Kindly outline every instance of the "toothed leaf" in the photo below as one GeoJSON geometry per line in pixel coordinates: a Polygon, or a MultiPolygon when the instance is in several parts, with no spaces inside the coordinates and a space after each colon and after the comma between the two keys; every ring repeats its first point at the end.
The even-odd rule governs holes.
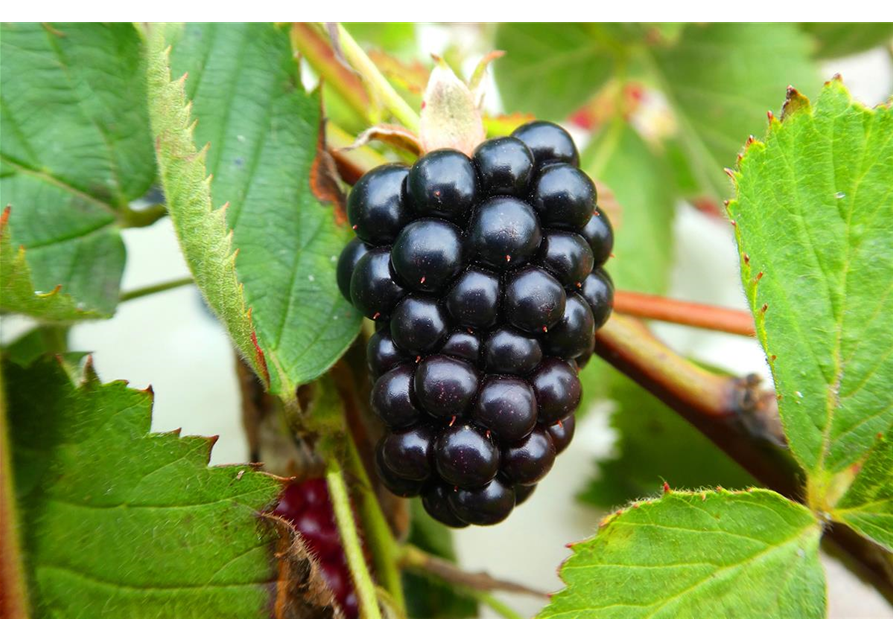
{"type": "Polygon", "coordinates": [[[61,24],[3,23],[0,33],[0,73],[3,79],[0,114],[0,202],[13,208],[10,226],[4,230],[4,266],[17,262],[16,276],[5,277],[1,308],[55,322],[111,315],[116,308],[126,253],[118,225],[135,223],[127,203],[145,194],[156,176],[146,105],[145,70],[140,38],[132,24],[65,23],[61,24]],[[50,293],[60,286],[67,302],[58,294],[52,301],[23,295],[24,288],[50,293]],[[21,247],[26,253],[12,256],[21,247]]]}
{"type": "MultiPolygon", "coordinates": [[[[268,24],[191,24],[167,28],[165,35],[171,47],[171,67],[174,78],[188,72],[184,88],[193,105],[192,117],[197,120],[194,133],[198,146],[210,145],[206,155],[207,169],[214,177],[209,190],[214,208],[228,204],[225,223],[232,231],[232,248],[238,251],[234,278],[241,282],[244,305],[250,309],[258,346],[265,357],[271,393],[288,393],[298,385],[318,377],[336,361],[358,333],[360,317],[338,292],[335,274],[337,257],[350,235],[335,182],[328,174],[327,156],[320,152],[322,117],[318,94],[307,94],[300,83],[299,67],[291,51],[287,32],[268,24]]],[[[204,258],[206,247],[194,246],[190,249],[195,261],[214,262],[204,258]]],[[[201,244],[181,234],[181,243],[201,244]]]]}
{"type": "Polygon", "coordinates": [[[14,247],[10,238],[9,218],[12,210],[8,207],[0,217],[0,310],[7,312],[21,313],[53,322],[63,322],[102,317],[103,313],[85,308],[83,304],[78,302],[70,295],[62,291],[62,287],[58,286],[48,291],[41,291],[36,288],[23,246],[14,247]]]}
{"type": "Polygon", "coordinates": [[[246,466],[206,467],[214,439],[150,432],[153,393],[129,389],[123,381],[102,385],[88,365],[82,385],[75,386],[58,362],[45,358],[26,368],[4,361],[12,460],[32,614],[41,617],[267,617],[272,612],[278,569],[274,546],[279,536],[260,522],[257,512],[275,501],[281,481],[246,466]]]}
{"type": "Polygon", "coordinates": [[[543,618],[816,618],[824,616],[826,606],[825,581],[818,555],[821,526],[808,509],[766,489],[745,492],[711,491],[700,493],[666,493],[656,500],[637,503],[607,518],[594,538],[572,545],[573,554],[562,567],[559,574],[568,587],[554,595],[550,604],[538,615],[543,618]]]}
{"type": "Polygon", "coordinates": [[[688,25],[674,47],[655,48],[651,54],[650,69],[674,110],[680,131],[680,141],[688,156],[689,166],[702,190],[718,201],[728,197],[729,189],[723,168],[732,165],[746,136],[762,129],[766,111],[778,108],[780,95],[791,83],[808,91],[818,84],[817,71],[809,58],[810,41],[795,25],[778,23],[712,23],[688,25]]]}
{"type": "Polygon", "coordinates": [[[883,437],[878,439],[854,481],[831,514],[835,519],[844,522],[862,534],[878,542],[893,554],[893,438],[883,437]]]}
{"type": "Polygon", "coordinates": [[[183,79],[171,81],[168,59],[161,25],[152,26],[148,74],[150,112],[162,185],[165,192],[168,210],[176,230],[185,259],[209,305],[224,324],[238,349],[261,379],[270,384],[264,355],[255,341],[255,332],[234,267],[235,255],[223,208],[213,209],[206,166],[206,150],[199,151],[195,145],[193,133],[194,121],[183,87],[183,79]]]}
{"type": "Polygon", "coordinates": [[[893,336],[888,327],[893,311],[893,199],[889,196],[893,177],[893,115],[887,106],[872,110],[854,102],[840,80],[827,83],[815,105],[792,91],[782,118],[772,120],[764,141],[750,144],[734,176],[736,199],[729,207],[742,257],[742,281],[755,318],[758,336],[769,358],[779,399],[779,409],[791,450],[810,475],[811,498],[824,500],[832,475],[865,457],[879,434],[889,433],[893,418],[889,391],[893,385],[893,336]]]}

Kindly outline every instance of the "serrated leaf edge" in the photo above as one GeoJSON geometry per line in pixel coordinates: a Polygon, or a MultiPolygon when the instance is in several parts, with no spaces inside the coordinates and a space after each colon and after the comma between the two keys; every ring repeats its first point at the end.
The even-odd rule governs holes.
{"type": "MultiPolygon", "coordinates": [[[[12,243],[9,232],[9,222],[12,210],[11,205],[7,205],[0,216],[0,250],[4,255],[8,252],[15,252],[14,256],[9,262],[9,270],[0,275],[3,290],[12,289],[12,281],[17,276],[24,278],[29,289],[34,292],[34,298],[41,301],[57,298],[61,303],[70,305],[72,314],[52,314],[45,316],[38,316],[42,319],[51,321],[66,322],[76,321],[82,319],[95,319],[111,317],[111,314],[105,314],[98,311],[86,309],[69,294],[63,292],[63,284],[57,284],[50,292],[38,292],[34,287],[30,267],[27,262],[26,249],[22,244],[16,249],[12,243]]],[[[7,300],[0,300],[0,309],[12,312],[28,313],[20,309],[6,307],[7,300]]]]}
{"type": "Polygon", "coordinates": [[[212,300],[206,293],[209,283],[208,278],[197,266],[198,260],[189,249],[197,243],[183,231],[180,219],[181,214],[168,199],[169,212],[185,258],[198,287],[209,306],[222,321],[242,355],[246,358],[267,389],[271,386],[271,378],[264,352],[259,346],[250,308],[245,307],[244,286],[238,279],[235,267],[238,250],[232,247],[232,231],[226,222],[226,204],[216,210],[212,210],[210,186],[213,177],[207,173],[206,164],[208,145],[196,152],[194,131],[197,121],[191,118],[192,105],[187,99],[185,89],[186,74],[176,80],[170,80],[170,46],[165,46],[163,25],[156,25],[150,29],[149,40],[148,84],[149,88],[150,115],[161,181],[167,196],[170,179],[168,163],[162,153],[163,146],[176,136],[181,148],[193,150],[190,154],[179,159],[194,165],[193,172],[202,176],[200,192],[191,196],[200,199],[216,230],[217,238],[201,238],[206,242],[211,239],[217,250],[225,256],[222,266],[223,280],[214,284],[221,285],[230,292],[228,296],[212,300]],[[165,126],[164,119],[173,121],[181,130],[175,131],[172,124],[165,126]]]}

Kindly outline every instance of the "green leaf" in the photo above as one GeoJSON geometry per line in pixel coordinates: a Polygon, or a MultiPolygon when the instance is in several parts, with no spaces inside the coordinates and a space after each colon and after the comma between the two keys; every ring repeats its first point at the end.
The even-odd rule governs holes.
{"type": "Polygon", "coordinates": [[[537,117],[552,120],[562,120],[596,93],[610,78],[613,71],[616,49],[608,39],[605,30],[597,25],[574,23],[502,23],[497,29],[495,47],[506,52],[506,56],[494,64],[495,79],[506,111],[533,112],[537,117]]]}
{"type": "Polygon", "coordinates": [[[4,366],[15,479],[34,614],[41,617],[243,617],[270,616],[278,572],[273,546],[279,537],[259,521],[257,512],[275,501],[281,481],[247,466],[206,467],[215,438],[179,437],[178,433],[150,433],[153,393],[130,389],[121,381],[102,385],[88,365],[83,384],[75,388],[58,362],[45,358],[27,369],[8,362],[4,366]]]}
{"type": "Polygon", "coordinates": [[[366,47],[374,46],[391,55],[406,57],[414,56],[416,52],[416,23],[408,22],[346,22],[342,24],[357,42],[366,47]]]}
{"type": "Polygon", "coordinates": [[[815,39],[815,47],[817,58],[839,58],[871,49],[885,44],[889,44],[893,38],[893,23],[889,22],[861,23],[845,22],[828,22],[824,23],[801,23],[799,27],[815,39]]]}
{"type": "MultiPolygon", "coordinates": [[[[360,316],[338,292],[335,273],[338,254],[351,235],[341,204],[342,197],[328,172],[327,156],[320,154],[322,114],[318,95],[307,95],[300,83],[299,72],[286,32],[267,24],[191,24],[167,30],[174,78],[188,72],[185,89],[192,102],[197,144],[210,145],[206,157],[208,170],[215,177],[211,189],[213,207],[226,207],[226,222],[232,230],[232,246],[239,252],[235,267],[246,305],[251,309],[258,344],[268,364],[270,392],[290,394],[296,386],[320,376],[340,357],[359,331],[360,316]]],[[[183,246],[202,244],[204,239],[188,237],[186,232],[180,234],[183,246]]],[[[193,260],[204,259],[193,245],[193,260]]]]}
{"type": "Polygon", "coordinates": [[[225,206],[212,211],[210,181],[206,169],[207,147],[197,151],[193,138],[194,124],[183,87],[185,78],[171,83],[168,59],[161,27],[155,26],[151,35],[148,76],[151,122],[156,141],[157,159],[168,208],[186,260],[199,288],[211,308],[222,321],[239,350],[260,378],[269,386],[270,379],[264,354],[259,347],[250,314],[246,309],[242,286],[238,280],[234,264],[235,254],[225,216],[225,206]]]}
{"type": "Polygon", "coordinates": [[[679,124],[681,141],[689,157],[690,168],[705,192],[720,200],[728,197],[729,187],[722,168],[731,166],[747,135],[762,128],[766,111],[778,107],[778,98],[785,87],[792,84],[808,89],[818,85],[817,71],[809,58],[810,41],[794,24],[714,23],[709,25],[691,24],[686,28],[675,46],[644,53],[652,76],[669,100],[679,124]]]}
{"type": "MultiPolygon", "coordinates": [[[[4,23],[0,32],[0,73],[4,79],[0,101],[0,186],[3,205],[13,206],[10,245],[27,249],[26,257],[18,257],[30,270],[34,290],[49,292],[61,286],[74,303],[94,315],[111,316],[116,306],[126,253],[118,227],[151,223],[158,215],[143,216],[129,209],[129,202],[145,194],[155,177],[154,157],[148,122],[141,39],[130,23],[100,24],[96,23],[46,24],[4,23]]],[[[52,320],[76,320],[85,316],[62,311],[58,302],[41,304],[4,294],[3,308],[52,320]]]]}
{"type": "Polygon", "coordinates": [[[46,321],[61,322],[103,317],[101,312],[86,309],[82,303],[76,302],[72,296],[62,292],[62,286],[58,285],[47,291],[37,290],[27,258],[24,246],[15,247],[11,243],[9,221],[12,209],[8,207],[0,217],[0,310],[6,312],[21,313],[40,318],[46,321]]]}
{"type": "MultiPolygon", "coordinates": [[[[614,258],[608,261],[606,268],[618,288],[657,294],[664,293],[668,284],[673,253],[672,227],[674,216],[675,195],[665,157],[651,148],[630,125],[621,120],[615,120],[583,151],[581,165],[588,174],[611,189],[620,208],[619,218],[612,220],[615,227],[614,258]]],[[[608,368],[603,362],[595,359],[580,373],[585,392],[578,414],[582,415],[591,402],[599,397],[597,391],[608,368]]]]}
{"type": "Polygon", "coordinates": [[[743,488],[753,484],[753,479],[695,428],[662,403],[626,377],[613,371],[607,376],[608,394],[617,407],[609,420],[617,435],[617,456],[597,463],[597,476],[579,496],[582,501],[604,508],[610,508],[656,492],[665,480],[672,485],[685,487],[720,486],[729,489],[743,488]]]}
{"type": "Polygon", "coordinates": [[[893,421],[889,390],[893,384],[893,336],[888,321],[893,312],[893,203],[890,187],[893,182],[893,115],[887,107],[869,109],[854,102],[840,80],[828,82],[815,105],[791,89],[781,120],[772,119],[765,141],[750,144],[734,174],[737,196],[729,206],[742,258],[742,281],[756,321],[758,335],[769,358],[779,399],[779,410],[793,454],[808,472],[812,506],[823,509],[831,475],[864,458],[879,434],[887,433],[893,421]]]}
{"type": "Polygon", "coordinates": [[[853,483],[832,512],[833,518],[849,525],[857,531],[884,546],[889,551],[893,552],[893,440],[888,437],[880,437],[874,446],[853,483]]]}
{"type": "Polygon", "coordinates": [[[821,526],[808,509],[766,489],[743,492],[670,492],[657,500],[638,503],[605,519],[595,537],[572,546],[573,554],[562,567],[559,574],[568,587],[554,595],[550,604],[538,615],[544,618],[813,618],[823,617],[826,605],[825,580],[818,555],[821,526]]]}
{"type": "MultiPolygon", "coordinates": [[[[477,617],[478,607],[476,600],[456,590],[454,586],[430,576],[404,572],[403,577],[404,592],[406,596],[409,618],[420,619],[445,618],[449,619],[477,617]]],[[[456,557],[452,534],[452,530],[436,521],[425,512],[420,500],[412,500],[410,504],[411,526],[407,542],[422,550],[448,560],[455,561],[456,557]]]]}
{"type": "Polygon", "coordinates": [[[640,23],[640,27],[644,32],[644,37],[648,40],[660,44],[674,44],[681,38],[685,28],[688,23],[682,22],[664,22],[660,23],[640,23]]]}

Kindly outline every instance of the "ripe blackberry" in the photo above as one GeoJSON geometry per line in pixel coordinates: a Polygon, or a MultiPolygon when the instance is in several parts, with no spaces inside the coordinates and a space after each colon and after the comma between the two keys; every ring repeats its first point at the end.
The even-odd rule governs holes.
{"type": "Polygon", "coordinates": [[[316,559],[323,578],[347,618],[357,618],[359,614],[358,602],[337,527],[325,480],[321,479],[315,479],[299,483],[291,483],[284,489],[273,514],[290,521],[301,535],[304,542],[316,559]]]}
{"type": "Polygon", "coordinates": [[[409,224],[400,232],[391,250],[391,259],[395,271],[407,287],[415,291],[434,293],[438,292],[449,283],[462,268],[462,244],[461,233],[458,227],[445,221],[434,219],[424,219],[409,224]]]}
{"type": "Polygon", "coordinates": [[[498,523],[527,498],[574,436],[574,413],[582,391],[576,371],[592,356],[596,331],[608,319],[613,301],[613,283],[602,267],[613,249],[613,230],[607,217],[597,207],[597,192],[591,179],[579,169],[579,154],[566,130],[548,122],[531,122],[507,137],[484,141],[470,158],[455,150],[441,149],[424,155],[410,168],[391,164],[370,171],[356,186],[349,201],[349,217],[359,237],[347,245],[338,264],[338,286],[362,313],[377,323],[367,348],[369,370],[375,381],[370,401],[389,429],[376,449],[376,467],[383,484],[399,496],[421,495],[424,508],[436,519],[451,526],[498,523]]]}
{"type": "Polygon", "coordinates": [[[391,244],[409,219],[409,213],[402,195],[403,185],[408,172],[405,166],[398,164],[388,164],[367,173],[356,183],[349,196],[347,206],[348,219],[357,236],[366,243],[378,246],[391,244]]]}

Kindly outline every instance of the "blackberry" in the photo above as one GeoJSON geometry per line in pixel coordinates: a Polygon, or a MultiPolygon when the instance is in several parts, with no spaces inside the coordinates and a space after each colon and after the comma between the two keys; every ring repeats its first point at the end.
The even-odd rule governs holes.
{"type": "Polygon", "coordinates": [[[431,476],[433,455],[431,428],[425,425],[420,425],[405,431],[388,433],[382,440],[381,454],[384,465],[395,475],[406,480],[421,482],[426,480],[431,476]]]}
{"type": "Polygon", "coordinates": [[[479,383],[479,372],[467,362],[445,355],[439,354],[425,358],[417,367],[414,378],[415,394],[422,409],[435,418],[451,418],[464,415],[477,391],[479,383]]]}
{"type": "Polygon", "coordinates": [[[489,376],[483,383],[475,403],[472,416],[476,423],[493,432],[501,442],[513,443],[523,439],[536,425],[538,407],[533,388],[524,380],[520,378],[497,376],[489,376]]]}
{"type": "Polygon", "coordinates": [[[409,219],[409,212],[402,196],[404,183],[409,170],[405,166],[397,164],[388,164],[367,173],[356,183],[349,196],[347,206],[348,218],[353,229],[359,238],[365,242],[375,246],[391,244],[409,219]]]}
{"type": "Polygon", "coordinates": [[[552,123],[540,121],[535,121],[521,126],[513,132],[512,136],[522,141],[531,151],[539,168],[550,162],[564,162],[576,167],[579,163],[579,155],[575,145],[569,134],[561,127],[552,123]]]}
{"type": "Polygon", "coordinates": [[[538,340],[511,327],[501,327],[489,335],[484,344],[484,358],[485,368],[488,372],[521,375],[526,374],[533,370],[540,362],[543,355],[542,346],[538,340]]]}
{"type": "Polygon", "coordinates": [[[556,449],[549,434],[544,429],[535,429],[523,440],[503,449],[502,454],[502,471],[506,477],[516,484],[525,485],[535,484],[544,477],[551,469],[557,454],[556,449]]]}
{"type": "Polygon", "coordinates": [[[577,371],[593,354],[596,330],[608,319],[613,302],[613,283],[602,267],[613,251],[613,230],[607,217],[597,207],[597,191],[591,179],[579,169],[579,154],[566,130],[547,122],[533,122],[518,128],[511,136],[485,141],[470,158],[455,150],[441,149],[421,157],[413,166],[387,165],[371,170],[357,184],[348,201],[349,218],[359,237],[346,246],[336,269],[340,289],[364,315],[375,321],[376,331],[367,345],[368,367],[374,380],[371,403],[388,428],[375,451],[375,464],[383,485],[403,497],[420,495],[429,515],[452,527],[498,523],[530,495],[574,437],[574,414],[582,392],[577,371]]]}
{"type": "Polygon", "coordinates": [[[357,618],[359,614],[358,601],[337,527],[325,480],[321,479],[314,479],[303,482],[289,484],[283,491],[273,513],[291,522],[302,537],[304,543],[316,559],[322,576],[346,618],[357,618]]]}
{"type": "Polygon", "coordinates": [[[458,486],[476,487],[487,483],[495,477],[499,468],[499,452],[489,433],[467,424],[456,424],[442,429],[436,439],[434,446],[434,456],[436,468],[441,478],[453,485],[458,486]]]}
{"type": "Polygon", "coordinates": [[[500,281],[497,276],[486,271],[474,268],[469,268],[457,278],[446,297],[446,306],[450,315],[458,325],[476,328],[488,328],[497,322],[501,295],[500,281]]]}
{"type": "Polygon", "coordinates": [[[408,224],[399,234],[391,250],[391,260],[395,271],[408,287],[416,291],[436,293],[449,283],[462,268],[462,240],[459,228],[450,223],[435,219],[425,219],[408,224]]]}

